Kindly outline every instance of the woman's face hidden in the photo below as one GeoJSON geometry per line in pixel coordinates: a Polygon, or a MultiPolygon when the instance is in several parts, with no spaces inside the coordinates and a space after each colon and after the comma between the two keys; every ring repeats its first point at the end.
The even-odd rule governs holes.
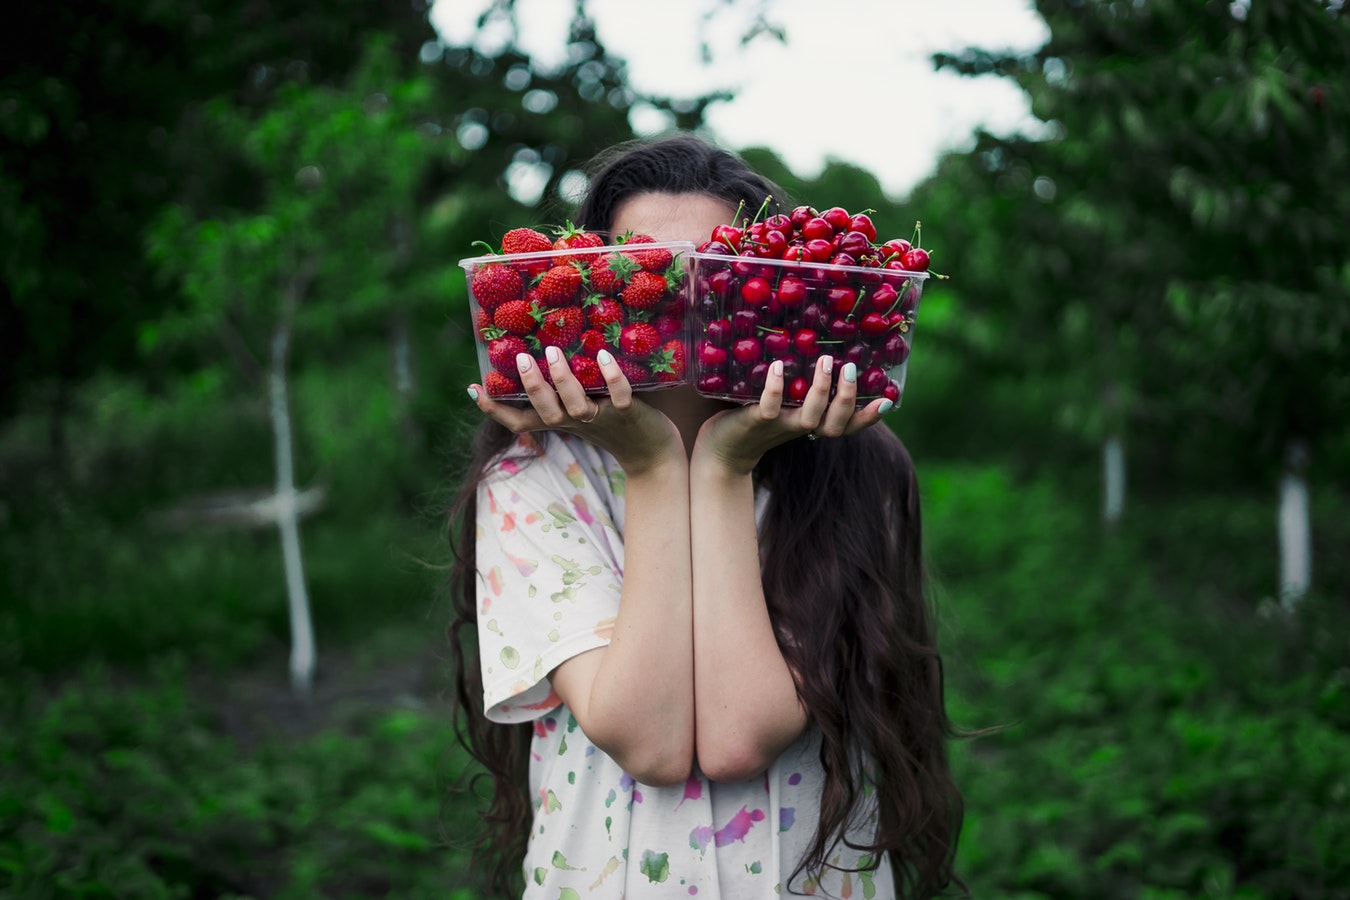
{"type": "Polygon", "coordinates": [[[708,240],[714,227],[720,224],[730,223],[735,214],[734,208],[724,201],[704,194],[679,194],[650,192],[635,195],[622,202],[616,211],[610,233],[616,237],[627,232],[649,235],[658,242],[675,241],[688,241],[698,245],[708,240]]]}

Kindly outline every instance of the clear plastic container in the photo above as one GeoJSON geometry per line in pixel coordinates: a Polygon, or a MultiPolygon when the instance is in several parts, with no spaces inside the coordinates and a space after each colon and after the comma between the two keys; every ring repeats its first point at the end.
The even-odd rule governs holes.
{"type": "Polygon", "coordinates": [[[694,252],[690,254],[693,328],[690,363],[695,390],[701,395],[743,403],[759,400],[771,362],[784,361],[784,404],[800,405],[808,388],[816,360],[827,353],[835,358],[834,376],[836,383],[845,362],[857,364],[858,409],[881,396],[899,404],[903,395],[914,324],[927,272],[779,260],[694,252]]]}
{"type": "Polygon", "coordinates": [[[690,382],[689,256],[695,248],[690,242],[636,243],[525,254],[482,256],[460,260],[469,286],[471,315],[483,383],[491,397],[525,399],[515,363],[518,352],[530,353],[546,376],[549,370],[543,354],[547,345],[559,346],[588,394],[605,394],[608,390],[594,357],[603,348],[612,353],[635,389],[660,389],[690,382]]]}

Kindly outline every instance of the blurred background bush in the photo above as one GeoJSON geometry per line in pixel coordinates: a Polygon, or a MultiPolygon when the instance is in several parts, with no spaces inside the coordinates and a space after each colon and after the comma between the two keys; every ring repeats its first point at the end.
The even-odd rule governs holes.
{"type": "MultiPolygon", "coordinates": [[[[483,875],[463,849],[476,830],[473,796],[449,791],[465,772],[447,709],[440,514],[474,422],[461,390],[476,373],[460,259],[515,225],[562,222],[581,161],[633,133],[628,112],[638,97],[579,3],[563,67],[545,71],[512,44],[495,56],[440,43],[416,2],[109,2],[11,10],[0,72],[0,895],[12,897],[480,897],[483,875]],[[310,611],[317,657],[297,656],[291,608],[310,611]],[[537,197],[510,190],[522,167],[544,186],[537,197]]],[[[906,402],[891,422],[919,460],[934,597],[943,623],[952,708],[963,727],[995,731],[954,747],[968,808],[959,865],[977,897],[1350,897],[1350,518],[1350,264],[1343,232],[1350,215],[1350,20],[1335,0],[1042,2],[1049,42],[1029,55],[953,47],[935,66],[1016,82],[1048,127],[1041,136],[979,134],[904,198],[887,197],[872,174],[839,162],[805,179],[764,148],[745,155],[804,203],[873,209],[881,233],[906,236],[921,217],[937,268],[955,277],[926,291],[906,402]]],[[[712,97],[691,103],[645,97],[677,127],[699,128],[712,97]]]]}

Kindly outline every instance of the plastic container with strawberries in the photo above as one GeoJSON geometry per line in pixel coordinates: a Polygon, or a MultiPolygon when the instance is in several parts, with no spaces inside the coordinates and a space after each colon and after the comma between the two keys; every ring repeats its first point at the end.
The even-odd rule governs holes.
{"type": "Polygon", "coordinates": [[[691,254],[693,341],[691,364],[695,389],[702,395],[739,402],[759,399],[772,361],[784,362],[784,404],[800,405],[806,395],[817,358],[826,354],[833,356],[835,384],[846,363],[856,364],[858,409],[883,396],[898,405],[903,394],[917,308],[928,273],[893,267],[841,265],[803,259],[789,260],[734,254],[713,243],[691,254]]]}
{"type": "Polygon", "coordinates": [[[625,242],[554,250],[481,256],[460,260],[467,277],[482,383],[493,398],[526,399],[517,371],[516,356],[525,351],[537,360],[543,373],[550,371],[543,357],[546,346],[559,346],[587,393],[604,394],[608,390],[595,357],[604,348],[614,355],[634,389],[654,389],[689,383],[688,361],[690,345],[688,258],[695,246],[688,242],[657,242],[629,235],[625,242]]]}

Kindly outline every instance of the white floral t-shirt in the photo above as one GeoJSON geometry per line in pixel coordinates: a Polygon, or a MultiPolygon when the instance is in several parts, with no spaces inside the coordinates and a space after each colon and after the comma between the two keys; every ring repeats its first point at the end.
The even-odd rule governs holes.
{"type": "MultiPolygon", "coordinates": [[[[791,875],[815,833],[822,782],[818,735],[809,729],[759,778],[740,783],[714,783],[695,768],[683,786],[657,788],[638,783],[588,740],[553,690],[546,676],[568,657],[608,644],[618,610],[623,573],[624,473],[609,454],[563,433],[522,436],[498,458],[479,487],[477,533],[479,636],[487,717],[499,723],[534,722],[529,775],[535,810],[524,870],[527,899],[576,900],[583,898],[683,898],[752,900],[796,893],[845,898],[892,898],[894,893],[888,862],[873,872],[843,871],[867,865],[867,856],[838,843],[820,880],[791,875]]],[[[875,813],[857,815],[852,834],[869,837],[875,830],[875,813]]]]}

